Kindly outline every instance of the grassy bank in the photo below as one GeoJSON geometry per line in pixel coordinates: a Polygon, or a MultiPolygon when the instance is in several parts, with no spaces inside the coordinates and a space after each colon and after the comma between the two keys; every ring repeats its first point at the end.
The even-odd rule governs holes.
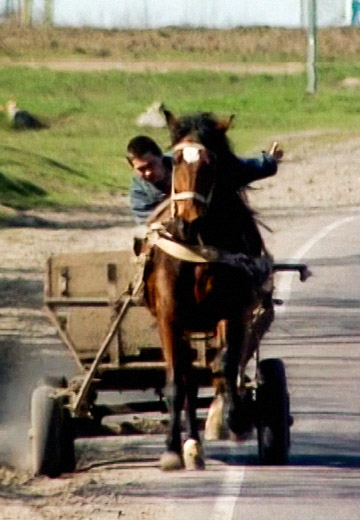
{"type": "MultiPolygon", "coordinates": [[[[236,114],[236,122],[229,135],[238,153],[251,153],[261,150],[279,136],[310,129],[331,130],[335,129],[344,134],[358,133],[360,105],[358,90],[342,88],[343,78],[360,75],[359,65],[333,63],[322,65],[320,69],[321,90],[314,98],[305,94],[306,77],[299,75],[242,75],[233,73],[197,72],[159,74],[155,73],[87,72],[56,72],[43,69],[36,71],[25,68],[3,68],[0,77],[0,104],[13,95],[18,101],[20,106],[41,117],[51,125],[49,129],[36,132],[17,132],[10,128],[4,116],[0,114],[0,203],[17,208],[85,206],[105,199],[110,195],[126,191],[131,177],[124,155],[127,141],[139,132],[153,136],[164,148],[168,145],[168,133],[166,129],[140,129],[135,126],[135,119],[153,100],[161,100],[177,114],[195,111],[212,111],[220,115],[236,114]]],[[[286,136],[283,143],[286,149],[286,136]]]]}

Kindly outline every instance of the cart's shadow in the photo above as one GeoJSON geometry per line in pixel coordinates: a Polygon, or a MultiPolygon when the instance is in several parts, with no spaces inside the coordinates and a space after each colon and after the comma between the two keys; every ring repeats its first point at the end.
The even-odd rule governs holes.
{"type": "MultiPolygon", "coordinates": [[[[316,441],[312,435],[300,434],[294,441],[288,464],[278,468],[295,467],[317,467],[340,468],[360,468],[360,456],[357,452],[358,441],[354,439],[342,441],[338,439],[322,438],[316,441]]],[[[159,466],[159,458],[164,448],[162,436],[155,436],[154,442],[149,446],[139,444],[123,446],[123,458],[116,457],[110,460],[102,461],[90,461],[82,466],[80,471],[87,471],[91,469],[105,466],[117,470],[132,469],[135,462],[137,468],[159,466]]],[[[258,457],[256,444],[253,439],[250,443],[240,444],[217,441],[215,443],[205,442],[204,446],[207,467],[211,469],[212,464],[219,462],[228,466],[237,466],[258,467],[262,466],[258,457]]],[[[111,435],[110,430],[106,435],[111,435]]]]}
{"type": "MultiPolygon", "coordinates": [[[[287,466],[308,467],[355,468],[360,468],[360,462],[359,439],[354,436],[346,435],[342,439],[338,433],[333,435],[327,434],[323,434],[315,435],[311,433],[304,433],[294,432],[287,466]]],[[[211,458],[232,466],[242,465],[245,466],[260,466],[256,443],[253,441],[251,445],[243,446],[239,445],[238,449],[229,450],[226,446],[222,447],[218,446],[208,454],[211,458]]]]}

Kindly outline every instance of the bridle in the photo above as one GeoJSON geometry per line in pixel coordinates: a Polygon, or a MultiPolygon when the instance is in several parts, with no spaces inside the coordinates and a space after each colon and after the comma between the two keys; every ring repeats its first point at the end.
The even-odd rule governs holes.
{"type": "MultiPolygon", "coordinates": [[[[211,200],[214,186],[210,189],[209,195],[205,196],[195,191],[186,191],[175,193],[175,165],[172,169],[171,192],[170,202],[171,200],[171,217],[175,218],[175,205],[176,201],[195,200],[207,206],[208,206],[211,200]]],[[[183,151],[183,159],[189,164],[197,162],[200,158],[200,152],[206,150],[205,146],[199,143],[193,142],[183,142],[174,146],[172,152],[183,151]]]]}

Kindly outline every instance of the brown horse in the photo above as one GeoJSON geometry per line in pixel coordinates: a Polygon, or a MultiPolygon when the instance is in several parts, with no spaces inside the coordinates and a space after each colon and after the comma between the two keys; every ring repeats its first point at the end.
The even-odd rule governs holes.
{"type": "Polygon", "coordinates": [[[161,217],[161,240],[155,241],[145,272],[145,298],[148,306],[157,319],[167,371],[166,395],[170,409],[171,419],[166,451],[161,458],[161,469],[177,469],[187,465],[187,458],[182,452],[180,419],[185,403],[188,422],[188,442],[193,452],[192,467],[200,469],[204,466],[196,416],[197,387],[196,372],[192,365],[190,335],[192,331],[215,331],[221,322],[226,348],[222,370],[225,385],[219,384],[219,392],[223,386],[227,390],[229,406],[228,426],[236,433],[242,433],[249,425],[241,414],[241,394],[238,381],[240,373],[240,389],[244,386],[245,367],[258,346],[260,338],[273,319],[270,287],[264,288],[271,278],[271,265],[253,214],[247,204],[243,192],[239,194],[232,176],[232,166],[235,159],[226,136],[231,120],[220,121],[210,114],[200,114],[176,119],[170,112],[164,111],[171,133],[174,162],[170,218],[161,217]]]}

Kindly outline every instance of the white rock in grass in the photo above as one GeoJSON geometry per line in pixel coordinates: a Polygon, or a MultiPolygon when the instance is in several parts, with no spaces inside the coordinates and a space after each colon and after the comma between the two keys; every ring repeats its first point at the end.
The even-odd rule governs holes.
{"type": "Polygon", "coordinates": [[[136,125],[142,127],[161,128],[166,126],[166,122],[163,114],[161,111],[162,103],[156,101],[146,109],[146,111],[139,115],[136,121],[136,125]]]}
{"type": "Polygon", "coordinates": [[[360,88],[360,78],[358,77],[346,77],[348,78],[344,78],[341,83],[343,87],[352,88],[360,88]]]}

